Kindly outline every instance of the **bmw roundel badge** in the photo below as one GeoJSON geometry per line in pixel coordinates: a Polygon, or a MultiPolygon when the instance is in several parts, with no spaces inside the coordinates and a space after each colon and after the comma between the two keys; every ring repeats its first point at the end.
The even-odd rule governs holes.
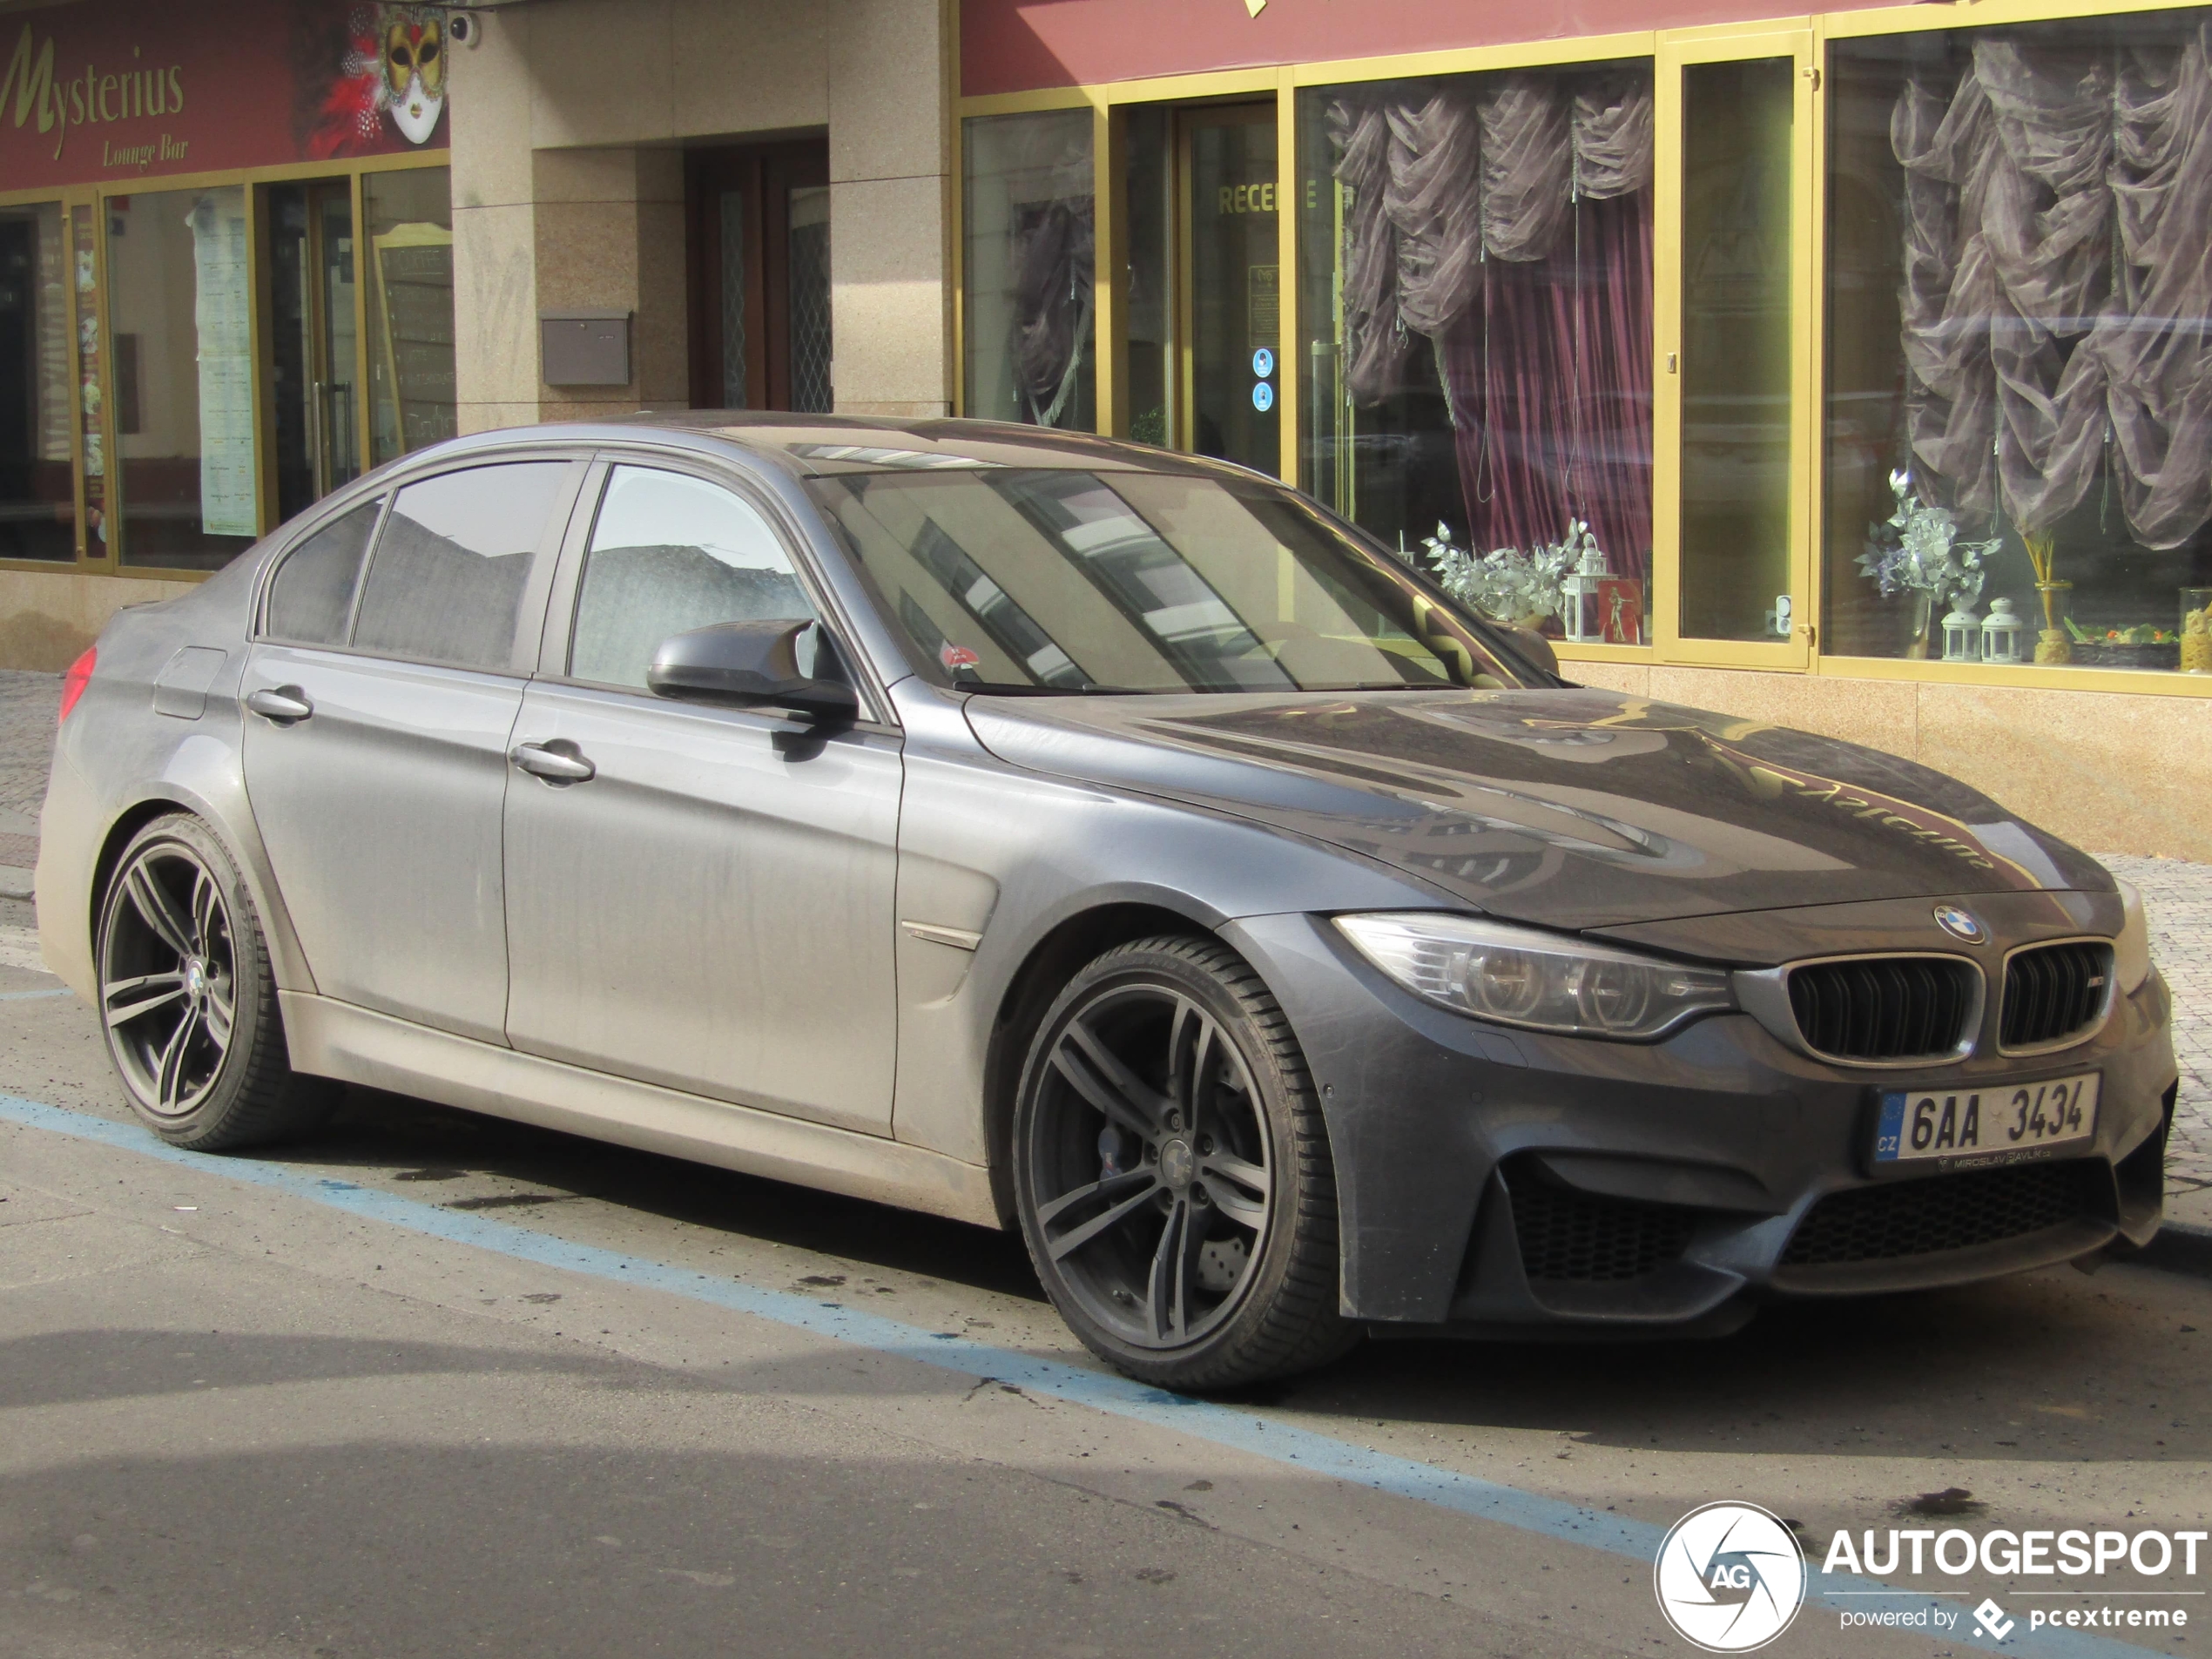
{"type": "Polygon", "coordinates": [[[1975,915],[1960,907],[1950,903],[1935,906],[1933,912],[1935,921],[1947,933],[1964,942],[1979,945],[1986,941],[1988,936],[1986,928],[1975,915]]]}

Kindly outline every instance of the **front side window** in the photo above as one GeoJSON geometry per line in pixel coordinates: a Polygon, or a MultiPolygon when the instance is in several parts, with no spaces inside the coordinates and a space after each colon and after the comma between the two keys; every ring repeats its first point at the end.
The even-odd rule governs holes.
{"type": "Polygon", "coordinates": [[[618,466],[610,473],[592,533],[577,608],[570,671],[576,678],[642,690],[658,644],[673,635],[730,621],[813,618],[816,611],[801,590],[784,542],[755,509],[725,489],[685,474],[618,466]]]}
{"type": "Polygon", "coordinates": [[[1301,482],[1309,492],[1487,610],[1572,637],[1645,644],[1652,519],[1653,72],[1648,61],[1371,83],[1301,91],[1298,105],[1300,251],[1301,482]]]}
{"type": "Polygon", "coordinates": [[[1832,46],[1830,91],[1824,647],[1846,655],[2212,672],[2212,125],[2206,121],[2208,11],[2175,11],[1842,41],[1832,46]]]}
{"type": "Polygon", "coordinates": [[[939,682],[968,689],[1076,693],[1273,691],[1511,685],[1527,682],[1474,625],[1390,557],[1346,538],[1285,490],[1206,475],[1009,469],[847,475],[815,480],[817,496],[846,534],[892,619],[939,682]]]}
{"type": "Polygon", "coordinates": [[[567,462],[496,464],[442,474],[401,489],[373,556],[353,638],[355,647],[434,663],[503,671],[513,667],[522,602],[552,513],[562,495],[567,462]]]}
{"type": "Polygon", "coordinates": [[[361,568],[374,534],[382,504],[381,498],[360,504],[311,535],[285,558],[271,583],[265,631],[272,638],[304,644],[333,645],[344,644],[361,568]]]}

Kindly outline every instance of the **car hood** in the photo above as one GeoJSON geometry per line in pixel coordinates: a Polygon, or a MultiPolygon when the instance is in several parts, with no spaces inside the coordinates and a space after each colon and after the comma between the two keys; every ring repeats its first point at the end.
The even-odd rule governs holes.
{"type": "Polygon", "coordinates": [[[1008,764],[1239,814],[1382,861],[1490,914],[1580,930],[1774,907],[2040,889],[2109,890],[2110,878],[2086,855],[2014,819],[1981,793],[1919,765],[1832,738],[1593,689],[1549,691],[969,698],[967,718],[982,745],[1008,764]]]}

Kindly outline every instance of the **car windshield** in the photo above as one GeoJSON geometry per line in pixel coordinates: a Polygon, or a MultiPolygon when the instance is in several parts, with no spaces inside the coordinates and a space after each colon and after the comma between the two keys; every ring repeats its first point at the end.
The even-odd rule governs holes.
{"type": "Polygon", "coordinates": [[[1024,693],[1218,692],[1465,687],[1498,689],[1542,683],[1541,677],[1403,564],[1347,536],[1288,492],[1261,483],[1190,474],[977,468],[856,473],[812,479],[818,498],[843,530],[892,620],[940,682],[965,689],[1024,693]]]}

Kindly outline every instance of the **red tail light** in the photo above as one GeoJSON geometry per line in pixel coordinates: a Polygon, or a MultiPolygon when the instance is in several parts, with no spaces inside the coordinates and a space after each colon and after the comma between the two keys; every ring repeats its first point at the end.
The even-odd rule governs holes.
{"type": "Polygon", "coordinates": [[[96,667],[97,647],[88,649],[68,669],[64,678],[57,722],[65,721],[84,691],[96,667]]]}

